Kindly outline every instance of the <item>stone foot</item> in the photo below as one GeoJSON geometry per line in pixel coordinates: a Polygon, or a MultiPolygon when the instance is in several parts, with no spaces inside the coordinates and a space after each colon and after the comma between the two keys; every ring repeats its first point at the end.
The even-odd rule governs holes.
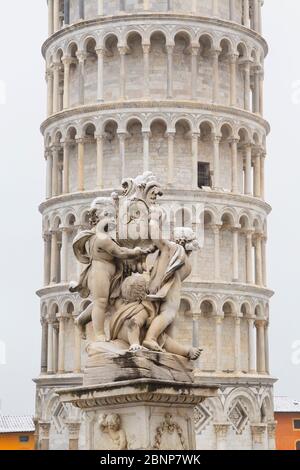
{"type": "Polygon", "coordinates": [[[158,344],[155,340],[146,340],[143,342],[143,346],[148,349],[152,351],[160,352],[164,352],[163,350],[158,344]]]}
{"type": "Polygon", "coordinates": [[[193,347],[195,348],[191,348],[189,352],[188,356],[190,360],[196,360],[200,357],[203,350],[201,348],[197,348],[193,347]]]}

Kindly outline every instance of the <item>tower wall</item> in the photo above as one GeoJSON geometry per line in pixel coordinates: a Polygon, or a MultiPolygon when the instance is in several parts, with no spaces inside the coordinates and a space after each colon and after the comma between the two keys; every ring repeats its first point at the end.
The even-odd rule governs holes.
{"type": "MultiPolygon", "coordinates": [[[[70,439],[76,436],[84,449],[84,424],[75,410],[60,405],[53,391],[58,386],[81,384],[85,358],[85,342],[80,339],[74,320],[87,303],[68,293],[68,283],[79,276],[79,268],[72,254],[72,241],[77,232],[87,225],[87,212],[93,199],[100,195],[108,195],[119,186],[122,179],[150,170],[158,176],[164,187],[163,205],[179,203],[174,219],[179,225],[190,223],[179,205],[199,204],[204,206],[204,246],[193,262],[193,273],[183,289],[181,310],[174,330],[180,341],[200,343],[204,350],[197,372],[202,380],[221,384],[219,399],[208,400],[196,409],[198,448],[274,448],[274,422],[268,344],[269,302],[272,292],[267,289],[266,267],[267,217],[271,209],[265,200],[265,176],[266,138],[270,128],[263,116],[263,75],[267,45],[261,34],[261,0],[135,1],[49,1],[49,37],[43,45],[48,93],[47,118],[41,126],[45,141],[46,197],[40,208],[43,217],[44,257],[44,284],[38,293],[41,299],[42,347],[41,373],[37,381],[37,412],[40,422],[40,445],[52,448],[68,448],[70,439]]],[[[89,326],[88,339],[93,337],[89,326]]]]}

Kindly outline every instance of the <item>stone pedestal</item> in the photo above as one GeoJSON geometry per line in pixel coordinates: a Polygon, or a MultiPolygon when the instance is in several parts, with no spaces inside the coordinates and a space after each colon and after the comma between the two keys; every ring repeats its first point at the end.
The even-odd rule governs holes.
{"type": "Polygon", "coordinates": [[[196,449],[194,422],[194,407],[208,397],[215,396],[217,392],[217,387],[201,386],[201,384],[171,381],[162,381],[151,379],[136,379],[114,383],[79,387],[70,389],[58,390],[61,401],[65,403],[70,403],[82,409],[85,419],[86,450],[192,450],[196,449]]]}

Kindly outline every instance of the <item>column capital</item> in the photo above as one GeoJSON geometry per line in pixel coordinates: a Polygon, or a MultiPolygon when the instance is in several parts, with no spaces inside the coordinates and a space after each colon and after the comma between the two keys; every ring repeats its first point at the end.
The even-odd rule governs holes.
{"type": "Polygon", "coordinates": [[[222,135],[220,134],[215,133],[217,132],[213,132],[211,133],[212,141],[216,142],[220,142],[222,139],[222,135]]]}
{"type": "Polygon", "coordinates": [[[87,58],[87,54],[83,51],[78,51],[76,54],[77,57],[79,62],[83,63],[86,59],[87,58]]]}
{"type": "Polygon", "coordinates": [[[265,319],[256,319],[255,322],[255,326],[258,328],[264,328],[267,324],[267,320],[265,319]]]}
{"type": "Polygon", "coordinates": [[[239,144],[237,143],[241,140],[236,136],[233,136],[229,138],[228,141],[231,145],[239,144]]]}
{"type": "Polygon", "coordinates": [[[152,134],[150,130],[142,130],[142,135],[144,139],[150,138],[152,134]]]}
{"type": "Polygon", "coordinates": [[[217,324],[222,324],[225,317],[223,312],[222,314],[218,313],[213,316],[215,319],[217,324]]]}
{"type": "Polygon", "coordinates": [[[220,224],[212,224],[211,227],[214,233],[215,234],[219,234],[222,227],[222,225],[220,224]]]}
{"type": "Polygon", "coordinates": [[[78,439],[81,425],[81,423],[76,421],[67,421],[66,423],[69,433],[69,438],[72,439],[78,439]]]}
{"type": "Polygon", "coordinates": [[[227,56],[230,62],[230,63],[234,64],[238,62],[237,61],[239,57],[240,56],[236,53],[232,52],[227,55],[227,56]]]}
{"type": "Polygon", "coordinates": [[[228,423],[218,423],[214,424],[215,433],[220,437],[225,438],[230,427],[230,424],[228,423]]]}
{"type": "Polygon", "coordinates": [[[166,136],[170,139],[175,139],[176,131],[174,130],[167,130],[166,132],[166,136]]]}
{"type": "Polygon", "coordinates": [[[142,43],[143,53],[145,54],[149,54],[150,52],[151,44],[149,43],[142,43]]]}
{"type": "Polygon", "coordinates": [[[166,47],[167,54],[169,55],[173,54],[174,49],[175,45],[173,44],[168,44],[164,47],[166,47]]]}
{"type": "Polygon", "coordinates": [[[66,65],[70,65],[75,62],[75,59],[73,57],[69,56],[63,56],[62,61],[63,64],[66,65]]]}
{"type": "Polygon", "coordinates": [[[119,54],[124,56],[129,53],[129,49],[128,46],[124,45],[120,45],[122,46],[118,46],[118,48],[119,54]]]}
{"type": "Polygon", "coordinates": [[[95,137],[97,141],[103,141],[105,138],[105,134],[101,133],[97,134],[95,134],[95,137]]]}
{"type": "Polygon", "coordinates": [[[252,435],[257,437],[262,438],[266,430],[267,426],[266,424],[253,424],[255,425],[251,425],[251,429],[252,435]]]}
{"type": "Polygon", "coordinates": [[[121,139],[124,140],[129,137],[129,136],[128,132],[124,130],[119,130],[121,131],[117,131],[118,138],[121,140],[121,139]]]}
{"type": "Polygon", "coordinates": [[[277,421],[273,421],[275,422],[268,422],[267,425],[268,434],[270,438],[275,438],[276,435],[277,421]]]}
{"type": "Polygon", "coordinates": [[[104,56],[106,50],[105,46],[100,46],[95,49],[97,55],[100,56],[102,56],[100,55],[104,56]]]}
{"type": "Polygon", "coordinates": [[[222,49],[218,48],[211,48],[210,51],[211,56],[214,57],[219,57],[219,56],[222,51],[222,49]]]}
{"type": "Polygon", "coordinates": [[[51,423],[47,421],[40,421],[39,424],[39,429],[41,433],[41,438],[43,439],[47,439],[49,438],[49,434],[51,425],[51,423]]]}
{"type": "Polygon", "coordinates": [[[198,43],[195,43],[191,44],[191,45],[189,49],[192,56],[197,56],[200,50],[200,44],[198,43]]]}

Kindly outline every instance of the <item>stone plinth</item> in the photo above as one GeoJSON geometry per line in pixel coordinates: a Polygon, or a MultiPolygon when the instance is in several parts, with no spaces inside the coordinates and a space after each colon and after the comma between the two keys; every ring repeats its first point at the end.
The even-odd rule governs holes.
{"type": "Polygon", "coordinates": [[[194,423],[194,408],[206,398],[216,396],[218,387],[191,383],[186,383],[148,379],[136,379],[121,382],[57,390],[63,403],[70,403],[83,411],[86,428],[86,440],[85,449],[90,450],[123,450],[127,449],[140,450],[196,450],[194,423]]]}

